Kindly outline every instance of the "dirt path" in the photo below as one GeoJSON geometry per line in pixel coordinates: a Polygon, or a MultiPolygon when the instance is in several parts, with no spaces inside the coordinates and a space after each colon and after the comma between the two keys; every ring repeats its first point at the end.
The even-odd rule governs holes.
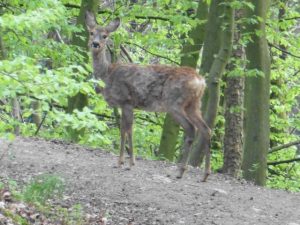
{"type": "MultiPolygon", "coordinates": [[[[163,225],[208,225],[212,224],[219,225],[255,225],[260,224],[277,225],[300,225],[300,194],[293,194],[283,191],[271,190],[254,186],[227,178],[221,175],[211,175],[206,183],[199,182],[203,174],[197,169],[191,169],[182,180],[175,179],[176,165],[163,162],[138,160],[135,168],[131,171],[115,168],[117,157],[109,153],[97,150],[92,150],[76,145],[71,145],[55,141],[49,142],[45,140],[17,138],[10,147],[0,162],[0,177],[9,177],[21,182],[27,182],[34,176],[45,173],[52,173],[62,177],[66,180],[68,198],[64,204],[80,203],[88,213],[97,213],[101,210],[106,210],[109,215],[108,225],[126,225],[129,218],[134,218],[134,225],[152,225],[156,224],[163,225]]],[[[0,140],[0,157],[5,149],[6,143],[0,140]]]]}

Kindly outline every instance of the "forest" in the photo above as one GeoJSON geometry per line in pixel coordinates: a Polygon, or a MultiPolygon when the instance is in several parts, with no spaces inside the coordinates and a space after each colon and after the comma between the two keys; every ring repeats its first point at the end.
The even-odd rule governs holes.
{"type": "MultiPolygon", "coordinates": [[[[110,107],[95,87],[103,87],[104,83],[93,75],[92,60],[88,43],[89,33],[86,26],[85,15],[86,11],[93,12],[99,25],[105,26],[115,18],[120,18],[120,27],[110,35],[107,44],[107,53],[111,62],[151,65],[160,64],[176,67],[185,66],[193,68],[206,79],[206,87],[202,102],[201,110],[204,119],[212,131],[211,144],[211,160],[213,173],[224,173],[236,178],[243,178],[258,185],[297,192],[300,191],[300,106],[300,5],[298,0],[185,0],[122,0],[118,1],[104,0],[0,0],[0,137],[13,141],[17,136],[30,137],[38,137],[49,140],[64,140],[95,148],[99,148],[119,154],[121,109],[110,107]]],[[[134,150],[137,156],[145,159],[177,162],[181,160],[181,150],[184,144],[184,131],[168,113],[151,113],[140,110],[134,110],[134,150]]],[[[205,155],[203,149],[204,141],[200,134],[190,153],[189,164],[195,167],[203,167],[205,155]]]]}

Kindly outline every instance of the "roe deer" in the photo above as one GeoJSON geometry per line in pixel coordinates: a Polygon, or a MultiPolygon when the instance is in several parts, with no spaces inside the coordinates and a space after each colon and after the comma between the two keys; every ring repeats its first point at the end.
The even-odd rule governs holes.
{"type": "Polygon", "coordinates": [[[174,67],[163,65],[148,65],[144,66],[132,64],[124,64],[120,63],[112,64],[106,59],[106,43],[111,32],[113,32],[120,26],[120,19],[118,18],[110,22],[107,26],[103,27],[98,25],[95,17],[91,12],[86,11],[86,24],[87,28],[90,33],[89,40],[89,46],[91,49],[93,60],[93,68],[95,77],[104,81],[105,85],[102,94],[110,106],[116,107],[120,107],[122,112],[121,119],[121,146],[118,164],[120,167],[124,162],[124,155],[126,139],[128,143],[130,159],[130,167],[135,164],[132,139],[133,109],[140,109],[155,112],[166,112],[171,114],[174,118],[183,128],[185,132],[184,149],[183,147],[182,161],[180,165],[178,178],[181,178],[186,170],[189,157],[189,153],[196,136],[197,131],[204,137],[205,143],[205,151],[206,155],[204,181],[205,181],[210,173],[210,130],[202,118],[200,108],[200,101],[206,86],[204,78],[198,75],[194,69],[187,67],[174,67]]]}

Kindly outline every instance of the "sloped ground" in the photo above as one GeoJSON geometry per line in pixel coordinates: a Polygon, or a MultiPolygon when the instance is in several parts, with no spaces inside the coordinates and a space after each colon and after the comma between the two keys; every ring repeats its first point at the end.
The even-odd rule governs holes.
{"type": "Polygon", "coordinates": [[[129,219],[134,218],[134,225],[150,225],[154,224],[165,225],[213,225],[255,225],[262,224],[275,225],[300,225],[300,195],[283,191],[261,188],[216,174],[211,175],[206,183],[199,182],[203,176],[202,171],[195,169],[191,169],[182,180],[175,179],[176,171],[175,164],[153,161],[138,160],[135,168],[129,171],[125,169],[115,168],[117,157],[109,153],[97,150],[90,150],[81,146],[68,144],[57,141],[50,142],[38,139],[17,138],[8,149],[7,144],[0,140],[0,157],[4,154],[0,162],[0,177],[9,177],[22,183],[27,182],[36,175],[47,173],[55,174],[65,179],[67,187],[66,193],[67,197],[60,203],[67,205],[78,203],[82,205],[87,213],[94,214],[105,211],[109,215],[107,225],[127,225],[129,219]]]}

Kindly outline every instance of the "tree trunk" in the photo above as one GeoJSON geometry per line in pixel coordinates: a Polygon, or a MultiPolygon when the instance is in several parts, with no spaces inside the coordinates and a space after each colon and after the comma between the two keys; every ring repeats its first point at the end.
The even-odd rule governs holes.
{"type": "Polygon", "coordinates": [[[40,108],[40,102],[38,101],[33,101],[31,105],[31,106],[33,110],[32,116],[33,122],[36,126],[38,128],[41,123],[41,119],[42,120],[39,112],[40,108]]]}
{"type": "Polygon", "coordinates": [[[14,119],[15,120],[14,125],[14,134],[18,136],[19,134],[20,136],[20,125],[19,125],[21,117],[20,106],[20,105],[18,101],[17,97],[16,97],[11,100],[12,110],[12,116],[14,119]]]}
{"type": "MultiPolygon", "coordinates": [[[[81,25],[84,29],[80,32],[75,34],[73,37],[72,44],[80,47],[87,50],[86,52],[80,53],[84,55],[84,60],[87,64],[88,62],[88,37],[88,33],[85,26],[85,14],[86,10],[92,11],[96,16],[97,14],[99,0],[82,0],[81,5],[80,12],[77,18],[77,25],[81,25]],[[82,37],[86,37],[84,39],[80,38],[82,37]]],[[[88,105],[88,96],[85,94],[79,92],[74,96],[69,98],[68,101],[68,106],[67,111],[68,113],[72,113],[75,109],[81,110],[86,106],[88,105]]],[[[70,135],[72,140],[77,141],[79,140],[79,137],[83,135],[85,130],[83,129],[79,130],[74,130],[70,128],[69,129],[70,135]]]]}
{"type": "MultiPolygon", "coordinates": [[[[234,18],[233,9],[228,5],[224,5],[223,17],[222,24],[224,27],[221,32],[221,46],[219,51],[212,64],[207,81],[206,98],[206,102],[204,102],[204,108],[203,112],[204,118],[207,124],[211,129],[213,128],[218,109],[219,102],[220,96],[220,84],[221,78],[231,54],[232,49],[233,29],[234,18]]],[[[203,155],[204,143],[202,137],[199,137],[199,140],[196,144],[191,155],[189,163],[193,166],[198,166],[203,160],[203,155]]]]}
{"type": "Polygon", "coordinates": [[[270,88],[270,62],[265,30],[265,23],[269,5],[269,1],[251,0],[250,2],[255,6],[255,10],[247,10],[247,17],[259,17],[260,19],[254,24],[250,24],[246,26],[245,33],[252,36],[246,48],[246,55],[249,62],[247,66],[248,70],[255,69],[263,72],[264,76],[257,74],[257,76],[247,76],[245,80],[245,130],[243,162],[242,165],[243,175],[245,179],[253,181],[259,185],[265,185],[266,180],[267,158],[267,154],[269,147],[269,134],[270,130],[269,121],[269,110],[270,88]]]}
{"type": "MultiPolygon", "coordinates": [[[[173,160],[175,154],[175,150],[180,128],[178,124],[174,120],[170,114],[166,114],[163,127],[161,139],[159,149],[159,155],[160,155],[169,160],[173,160]]],[[[199,57],[199,53],[203,42],[204,36],[204,24],[200,24],[193,28],[189,34],[189,37],[193,40],[194,44],[189,43],[185,43],[183,47],[181,61],[181,66],[185,66],[196,67],[199,57]]],[[[206,20],[208,11],[207,5],[203,0],[199,1],[196,17],[200,20],[206,20]]]]}
{"type": "Polygon", "coordinates": [[[203,50],[201,64],[200,69],[200,73],[204,75],[208,75],[214,60],[214,55],[218,53],[220,47],[221,41],[220,34],[221,30],[220,28],[222,20],[220,17],[222,12],[222,8],[219,4],[219,0],[212,0],[209,9],[208,19],[205,30],[205,34],[203,50]]]}
{"type": "Polygon", "coordinates": [[[4,47],[3,41],[1,35],[0,37],[0,60],[4,60],[6,57],[6,53],[4,47]]]}
{"type": "Polygon", "coordinates": [[[226,83],[225,96],[225,124],[224,147],[224,160],[222,170],[221,172],[236,177],[238,176],[241,168],[242,152],[242,142],[243,120],[243,99],[244,77],[227,77],[226,83]]]}
{"type": "MultiPolygon", "coordinates": [[[[231,77],[229,72],[229,74],[226,78],[226,85],[224,97],[225,101],[225,124],[224,147],[224,159],[223,166],[220,172],[228,174],[234,177],[238,176],[241,168],[242,152],[242,143],[243,121],[243,109],[244,87],[244,73],[239,74],[235,74],[231,77]]],[[[237,23],[234,35],[234,42],[236,46],[233,52],[233,58],[236,60],[229,65],[229,70],[233,71],[236,70],[242,71],[245,66],[244,54],[244,50],[240,42],[240,37],[241,25],[237,23]]],[[[241,10],[237,11],[236,12],[235,20],[239,20],[241,17],[241,10]]]]}

